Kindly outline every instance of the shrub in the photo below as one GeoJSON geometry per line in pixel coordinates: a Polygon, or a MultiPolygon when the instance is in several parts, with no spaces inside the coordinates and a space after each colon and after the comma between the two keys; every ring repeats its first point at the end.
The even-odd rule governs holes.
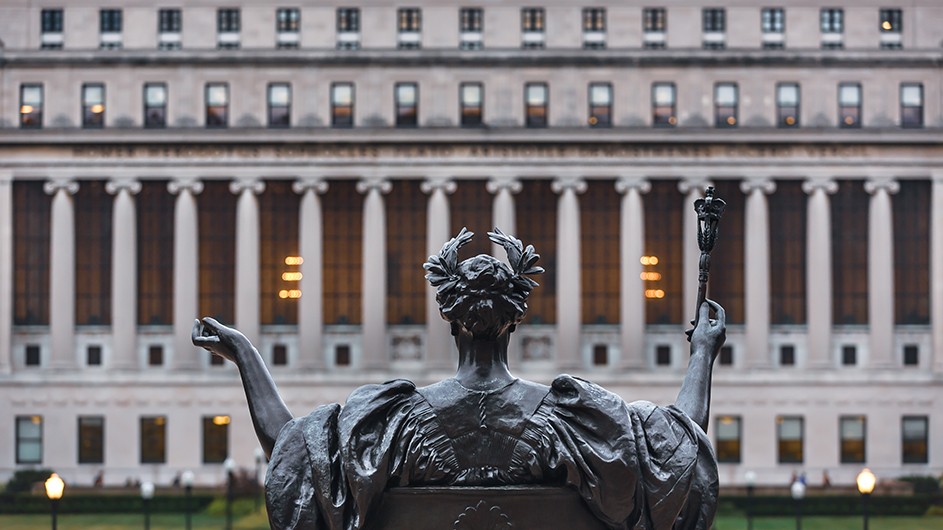
{"type": "Polygon", "coordinates": [[[7,493],[17,493],[30,492],[35,484],[44,482],[54,472],[49,469],[18,469],[13,475],[8,482],[4,491],[7,493]]]}

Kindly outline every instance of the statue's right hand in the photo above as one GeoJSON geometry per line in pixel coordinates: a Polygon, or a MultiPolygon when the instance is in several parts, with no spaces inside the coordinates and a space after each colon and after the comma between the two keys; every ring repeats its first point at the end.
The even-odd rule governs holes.
{"type": "Polygon", "coordinates": [[[205,317],[201,320],[195,320],[191,335],[192,342],[195,346],[203,348],[232,362],[238,364],[238,358],[241,352],[251,349],[251,345],[246,337],[236,329],[228,327],[209,317],[205,317]]]}

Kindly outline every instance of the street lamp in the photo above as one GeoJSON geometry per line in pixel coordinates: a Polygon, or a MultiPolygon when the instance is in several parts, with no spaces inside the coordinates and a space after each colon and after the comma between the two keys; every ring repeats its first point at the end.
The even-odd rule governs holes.
{"type": "Polygon", "coordinates": [[[59,501],[62,497],[65,484],[63,480],[55,473],[52,473],[47,479],[44,484],[47,497],[50,501],[51,513],[51,526],[52,530],[56,530],[57,526],[57,514],[59,501]]]}
{"type": "Polygon", "coordinates": [[[746,509],[747,521],[747,530],[753,530],[753,500],[756,481],[756,474],[753,470],[745,472],[744,476],[747,490],[747,505],[746,509]]]}
{"type": "Polygon", "coordinates": [[[155,487],[152,482],[145,482],[141,484],[140,489],[143,503],[144,521],[144,526],[145,530],[150,530],[150,502],[154,495],[155,487]]]}
{"type": "Polygon", "coordinates": [[[260,475],[261,468],[264,457],[264,452],[261,447],[256,447],[254,451],[255,461],[255,484],[256,510],[260,509],[261,497],[261,489],[262,491],[260,475]]]}
{"type": "Polygon", "coordinates": [[[226,530],[232,530],[232,518],[233,488],[235,463],[232,458],[226,458],[224,462],[224,468],[226,472],[226,524],[225,526],[226,530]]]}
{"type": "Polygon", "coordinates": [[[181,482],[185,489],[185,508],[186,530],[191,530],[192,526],[191,517],[192,507],[191,503],[192,499],[192,490],[194,482],[194,472],[187,470],[181,474],[181,482]]]}
{"type": "Polygon", "coordinates": [[[864,468],[857,476],[856,481],[858,490],[862,497],[863,529],[868,530],[869,524],[869,500],[876,484],[876,476],[868,468],[864,468]]]}
{"type": "Polygon", "coordinates": [[[806,486],[798,477],[792,484],[790,489],[791,495],[795,502],[796,510],[796,530],[801,530],[802,505],[802,501],[805,495],[806,490],[806,486]]]}

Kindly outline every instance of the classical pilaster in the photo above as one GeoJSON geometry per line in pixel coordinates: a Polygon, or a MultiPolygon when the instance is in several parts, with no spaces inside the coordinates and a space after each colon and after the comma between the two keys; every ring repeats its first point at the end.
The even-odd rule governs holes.
{"type": "Polygon", "coordinates": [[[712,182],[703,178],[693,178],[680,181],[678,185],[679,191],[685,195],[683,211],[683,267],[682,271],[683,281],[683,314],[686,321],[694,318],[696,308],[700,253],[697,241],[696,229],[697,225],[697,215],[694,209],[694,203],[696,199],[703,197],[707,187],[712,186],[712,182]]]}
{"type": "MultiPolygon", "coordinates": [[[[427,254],[433,255],[438,253],[444,243],[450,239],[450,210],[448,194],[454,193],[457,187],[454,181],[446,179],[429,179],[422,183],[421,190],[429,196],[427,207],[427,254]]],[[[453,343],[451,337],[449,325],[441,318],[434,288],[427,286],[425,290],[426,294],[426,364],[429,369],[437,370],[454,367],[453,343]]]]}
{"type": "Polygon", "coordinates": [[[174,348],[171,365],[176,370],[195,370],[201,365],[199,354],[202,350],[195,348],[191,341],[191,330],[195,319],[204,316],[198,314],[199,308],[198,304],[199,290],[198,278],[199,270],[199,243],[197,202],[195,196],[202,192],[204,186],[200,180],[190,178],[174,180],[168,183],[168,191],[177,196],[175,203],[174,224],[174,235],[173,314],[174,348]]]}
{"type": "Polygon", "coordinates": [[[750,368],[766,368],[770,366],[770,348],[769,343],[770,321],[770,248],[769,237],[770,231],[767,195],[774,193],[776,188],[775,181],[768,179],[749,179],[741,182],[740,189],[746,196],[744,228],[745,334],[745,365],[750,368]]]}
{"type": "Polygon", "coordinates": [[[805,181],[802,186],[803,191],[809,195],[807,213],[806,301],[807,308],[808,352],[807,366],[811,368],[826,368],[832,365],[830,357],[832,320],[832,265],[830,195],[838,191],[838,185],[834,180],[826,179],[805,181]]]}
{"type": "Polygon", "coordinates": [[[254,344],[259,344],[260,332],[260,234],[258,195],[265,191],[265,182],[258,179],[236,179],[229,184],[230,192],[238,196],[236,216],[235,267],[235,326],[254,344]]]}
{"type": "Polygon", "coordinates": [[[120,370],[129,370],[138,368],[139,364],[137,357],[137,251],[136,207],[133,195],[141,191],[141,183],[132,179],[121,179],[106,182],[106,191],[114,196],[112,223],[113,236],[112,243],[112,328],[113,346],[111,367],[120,370]]]}
{"type": "Polygon", "coordinates": [[[67,180],[45,182],[44,190],[47,194],[52,195],[50,267],[50,329],[51,351],[49,367],[55,369],[74,369],[77,365],[75,346],[75,226],[73,195],[78,192],[79,186],[78,182],[67,180]]]}
{"type": "Polygon", "coordinates": [[[644,252],[644,208],[642,195],[651,190],[651,183],[643,178],[626,178],[618,179],[615,184],[616,191],[622,195],[620,217],[620,344],[621,354],[619,364],[622,368],[635,369],[644,366],[645,327],[646,321],[645,311],[644,282],[641,277],[643,270],[640,259],[644,252]]]}
{"type": "Polygon", "coordinates": [[[297,180],[292,187],[293,191],[301,195],[299,218],[299,252],[303,260],[300,269],[302,276],[299,287],[303,295],[298,302],[299,367],[308,370],[323,370],[326,364],[323,349],[323,216],[319,195],[328,191],[328,183],[321,179],[310,178],[297,180]]]}
{"type": "Polygon", "coordinates": [[[867,180],[864,187],[871,196],[869,205],[868,274],[868,305],[870,341],[869,365],[874,368],[885,369],[898,365],[894,347],[894,257],[892,204],[891,195],[899,192],[899,183],[895,180],[887,178],[867,180]]]}
{"type": "Polygon", "coordinates": [[[938,374],[943,374],[943,174],[934,175],[931,183],[932,193],[930,213],[931,259],[930,283],[931,291],[930,309],[931,317],[933,369],[938,374]]]}
{"type": "Polygon", "coordinates": [[[553,181],[552,190],[559,194],[557,218],[557,274],[556,297],[557,337],[555,345],[558,367],[563,370],[582,368],[581,351],[581,293],[580,246],[580,209],[577,194],[585,192],[587,185],[584,180],[575,178],[564,178],[553,181]]]}
{"type": "Polygon", "coordinates": [[[5,173],[0,173],[0,374],[9,373],[12,369],[12,333],[13,311],[13,224],[12,175],[5,173]]]}
{"type": "MultiPolygon", "coordinates": [[[[507,234],[516,235],[516,220],[515,205],[513,195],[521,191],[522,185],[519,180],[508,177],[490,179],[486,185],[487,191],[494,195],[493,204],[493,227],[497,227],[507,234]]],[[[503,261],[507,262],[506,252],[500,245],[492,244],[492,255],[503,261]]]]}
{"type": "Polygon", "coordinates": [[[356,184],[358,192],[365,194],[363,216],[363,232],[362,309],[363,350],[362,367],[368,370],[381,370],[387,368],[389,359],[389,350],[386,332],[386,306],[387,288],[386,265],[386,228],[385,207],[382,195],[391,191],[392,186],[389,180],[375,178],[360,181],[356,184]]]}

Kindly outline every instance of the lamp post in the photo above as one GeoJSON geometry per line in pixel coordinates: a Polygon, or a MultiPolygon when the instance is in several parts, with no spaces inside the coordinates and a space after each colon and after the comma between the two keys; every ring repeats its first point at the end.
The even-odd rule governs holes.
{"type": "Polygon", "coordinates": [[[235,463],[232,458],[226,458],[224,462],[224,467],[226,474],[226,510],[225,512],[226,522],[225,526],[226,530],[232,530],[232,518],[233,488],[235,463]]]}
{"type": "Polygon", "coordinates": [[[264,453],[261,447],[256,447],[254,451],[255,461],[255,486],[256,510],[259,510],[262,496],[261,494],[262,488],[262,482],[260,478],[260,473],[264,455],[264,453]]]}
{"type": "Polygon", "coordinates": [[[191,515],[192,517],[192,491],[194,480],[194,472],[187,470],[181,474],[181,482],[185,489],[185,514],[186,530],[191,530],[192,526],[191,515]]]}
{"type": "Polygon", "coordinates": [[[52,530],[57,530],[57,514],[59,501],[63,494],[64,486],[64,482],[56,473],[52,473],[44,483],[47,497],[50,501],[51,517],[51,526],[52,530]]]}
{"type": "Polygon", "coordinates": [[[792,484],[790,489],[791,495],[795,502],[796,510],[796,530],[801,530],[802,503],[806,490],[806,486],[800,479],[796,479],[792,484]]]}
{"type": "Polygon", "coordinates": [[[863,529],[868,530],[869,526],[869,505],[870,497],[876,484],[876,476],[868,468],[864,468],[857,476],[856,480],[857,488],[862,497],[863,529]]]}
{"type": "Polygon", "coordinates": [[[150,503],[155,491],[155,485],[151,482],[145,482],[140,485],[140,490],[142,498],[144,518],[144,530],[150,530],[150,503]]]}
{"type": "Polygon", "coordinates": [[[747,471],[744,476],[746,484],[747,498],[747,505],[746,509],[747,521],[747,530],[753,530],[753,501],[756,479],[756,473],[753,471],[747,471]]]}

